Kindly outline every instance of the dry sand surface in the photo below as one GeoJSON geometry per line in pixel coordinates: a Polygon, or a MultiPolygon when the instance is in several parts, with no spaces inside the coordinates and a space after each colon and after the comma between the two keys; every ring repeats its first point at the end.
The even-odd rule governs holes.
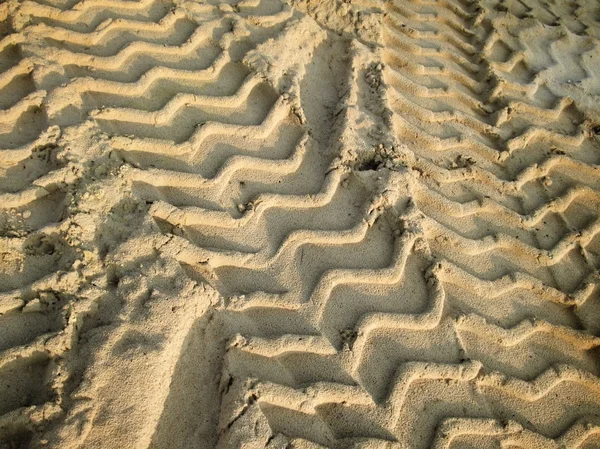
{"type": "Polygon", "coordinates": [[[0,5],[0,448],[201,449],[600,448],[600,3],[596,0],[8,0],[0,5]]]}

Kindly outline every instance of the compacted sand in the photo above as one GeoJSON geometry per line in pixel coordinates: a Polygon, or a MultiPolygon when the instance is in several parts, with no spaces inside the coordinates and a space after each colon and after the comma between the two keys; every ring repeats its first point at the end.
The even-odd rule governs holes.
{"type": "Polygon", "coordinates": [[[138,0],[9,0],[0,6],[0,448],[203,449],[430,448],[600,448],[600,6],[596,0],[138,0]]]}

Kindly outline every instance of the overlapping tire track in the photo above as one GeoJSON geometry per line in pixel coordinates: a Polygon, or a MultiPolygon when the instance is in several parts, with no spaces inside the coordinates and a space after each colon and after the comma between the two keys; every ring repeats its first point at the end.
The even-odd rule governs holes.
{"type": "MultiPolygon", "coordinates": [[[[334,82],[336,99],[318,119],[302,109],[307,103],[302,90],[284,92],[268,75],[251,69],[243,57],[255,45],[300,30],[310,20],[278,1],[244,1],[232,6],[207,4],[177,7],[161,1],[123,2],[88,0],[59,8],[26,0],[12,14],[17,33],[5,35],[0,45],[15,60],[0,74],[0,97],[10,90],[6,109],[0,111],[5,175],[32,154],[49,153],[48,159],[31,166],[32,176],[0,197],[8,210],[32,210],[34,201],[55,210],[48,197],[62,194],[70,179],[50,155],[64,128],[91,120],[106,136],[107,145],[126,162],[135,195],[151,204],[149,212],[166,238],[159,253],[177,260],[193,280],[211,285],[221,296],[221,304],[210,312],[213,325],[224,330],[217,365],[208,367],[220,400],[199,416],[219,415],[212,442],[217,447],[444,447],[461,446],[580,447],[600,432],[600,397],[597,360],[598,328],[584,313],[597,307],[599,255],[598,143],[589,109],[540,81],[498,27],[522,13],[544,22],[559,12],[535,2],[395,1],[386,3],[382,48],[383,86],[375,95],[391,113],[376,122],[394,135],[376,149],[354,148],[366,95],[363,81],[370,70],[351,43],[341,41],[350,61],[329,60],[327,70],[343,72],[348,78],[334,82]],[[316,126],[328,128],[327,139],[317,137],[316,126]],[[32,120],[25,133],[18,120],[32,120]],[[533,409],[550,410],[540,416],[533,409]]],[[[0,374],[9,377],[31,364],[25,383],[40,385],[35,398],[12,398],[0,419],[10,423],[18,413],[25,429],[60,402],[60,383],[51,372],[55,355],[45,344],[69,322],[61,307],[72,298],[48,290],[61,283],[53,274],[41,280],[27,279],[0,297],[4,317],[41,330],[33,342],[17,336],[2,349],[0,374]],[[19,298],[24,287],[40,294],[26,302],[19,298]]],[[[44,261],[58,246],[44,226],[61,218],[43,214],[26,245],[44,261]]],[[[594,36],[596,26],[580,14],[565,26],[574,34],[594,36]]],[[[50,266],[66,270],[72,257],[67,247],[50,266]]],[[[327,45],[338,39],[319,29],[327,45]]],[[[316,63],[320,46],[309,50],[316,63]]]]}

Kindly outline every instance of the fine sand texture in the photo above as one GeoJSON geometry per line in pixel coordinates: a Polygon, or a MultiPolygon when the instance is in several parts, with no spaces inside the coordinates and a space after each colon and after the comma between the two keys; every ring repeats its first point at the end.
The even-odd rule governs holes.
{"type": "Polygon", "coordinates": [[[600,2],[589,0],[10,0],[0,3],[0,449],[518,449],[600,449],[600,2]]]}

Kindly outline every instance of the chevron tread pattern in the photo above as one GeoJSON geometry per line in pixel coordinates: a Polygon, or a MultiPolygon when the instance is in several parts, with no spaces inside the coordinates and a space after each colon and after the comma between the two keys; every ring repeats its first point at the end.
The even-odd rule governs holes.
{"type": "Polygon", "coordinates": [[[597,94],[600,80],[576,49],[584,42],[595,42],[586,54],[596,55],[600,12],[592,2],[517,0],[390,0],[382,7],[381,78],[387,138],[376,164],[360,164],[347,139],[362,99],[364,68],[347,42],[348,61],[336,63],[348,79],[339,82],[337,104],[323,106],[330,135],[324,140],[311,130],[312,118],[297,110],[303,103],[256,69],[247,53],[264,42],[286,41],[306,16],[280,0],[198,3],[192,8],[165,1],[63,0],[54,2],[26,0],[11,6],[0,47],[0,182],[3,258],[26,251],[35,266],[0,275],[0,325],[31,328],[30,334],[13,331],[0,344],[0,380],[12,381],[0,390],[0,430],[16,420],[29,429],[38,413],[59,416],[65,377],[58,374],[65,347],[46,345],[55,338],[75,339],[77,330],[64,311],[73,299],[71,293],[53,291],[74,262],[74,252],[58,233],[70,188],[77,180],[58,156],[64,131],[91,122],[107,147],[124,161],[121,173],[132,180],[132,193],[149,204],[148,213],[164,237],[159,254],[176,260],[192,280],[211,286],[221,297],[212,317],[223,329],[222,363],[212,368],[220,399],[213,447],[366,448],[442,448],[461,447],[586,448],[600,437],[600,327],[596,321],[600,296],[600,143],[597,111],[572,86],[578,83],[597,94]],[[530,41],[515,38],[516,21],[527,20],[530,41]],[[31,398],[10,393],[35,384],[31,398]],[[21,381],[12,380],[19,371],[28,373],[21,381]],[[29,230],[20,236],[10,225],[29,230]],[[569,66],[573,79],[561,79],[569,66]]]}

